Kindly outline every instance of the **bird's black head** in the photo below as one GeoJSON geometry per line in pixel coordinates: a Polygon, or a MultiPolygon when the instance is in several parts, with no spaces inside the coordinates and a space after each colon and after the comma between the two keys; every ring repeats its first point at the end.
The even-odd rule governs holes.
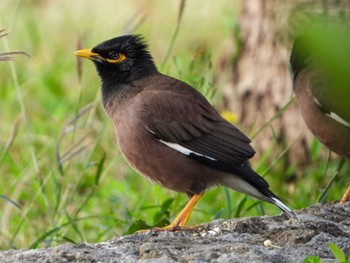
{"type": "Polygon", "coordinates": [[[148,46],[140,35],[125,35],[108,40],[99,44],[91,49],[77,50],[75,54],[82,57],[88,58],[93,61],[95,65],[102,82],[102,88],[106,91],[112,91],[120,87],[125,84],[129,84],[136,80],[149,76],[157,71],[156,67],[151,55],[148,50],[148,46]]]}

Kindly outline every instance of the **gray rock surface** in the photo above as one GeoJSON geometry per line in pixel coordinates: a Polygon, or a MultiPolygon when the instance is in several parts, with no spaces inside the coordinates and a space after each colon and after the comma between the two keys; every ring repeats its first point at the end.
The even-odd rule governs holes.
{"type": "Polygon", "coordinates": [[[316,205],[296,212],[301,222],[291,221],[286,221],[284,216],[260,217],[252,217],[228,220],[229,221],[219,220],[201,226],[201,230],[196,232],[187,231],[179,232],[156,232],[152,231],[148,233],[117,237],[111,241],[95,244],[69,244],[46,249],[26,250],[14,250],[0,252],[0,262],[97,262],[209,262],[302,262],[306,256],[313,255],[320,257],[323,262],[336,262],[335,258],[328,247],[328,243],[337,244],[346,254],[350,254],[350,202],[343,205],[335,204],[316,205]],[[270,240],[273,246],[264,245],[265,240],[270,240]]]}

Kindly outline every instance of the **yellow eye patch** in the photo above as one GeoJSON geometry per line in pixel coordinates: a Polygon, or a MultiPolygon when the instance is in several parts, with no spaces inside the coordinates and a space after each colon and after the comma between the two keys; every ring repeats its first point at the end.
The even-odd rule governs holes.
{"type": "Polygon", "coordinates": [[[106,58],[107,61],[111,63],[119,63],[125,60],[126,58],[126,56],[124,54],[120,53],[113,53],[115,54],[111,54],[110,58],[106,58]]]}

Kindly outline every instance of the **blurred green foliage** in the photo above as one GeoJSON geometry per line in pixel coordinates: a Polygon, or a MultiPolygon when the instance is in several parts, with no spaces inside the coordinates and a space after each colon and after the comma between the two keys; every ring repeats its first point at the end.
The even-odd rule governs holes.
{"type": "Polygon", "coordinates": [[[350,28],[349,24],[340,20],[329,19],[323,17],[314,19],[305,26],[302,31],[298,50],[300,50],[300,64],[304,64],[304,61],[308,61],[316,71],[320,72],[319,77],[320,85],[327,87],[323,89],[315,88],[314,93],[319,95],[321,104],[339,114],[339,115],[350,123],[350,104],[349,106],[350,90],[350,28]]]}

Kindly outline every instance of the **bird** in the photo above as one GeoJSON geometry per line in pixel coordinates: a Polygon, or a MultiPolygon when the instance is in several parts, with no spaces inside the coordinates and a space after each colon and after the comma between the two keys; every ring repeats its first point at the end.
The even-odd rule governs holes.
{"type": "Polygon", "coordinates": [[[184,82],[159,72],[144,37],[136,34],[119,36],[103,42],[91,49],[82,49],[75,52],[76,56],[90,59],[94,64],[101,81],[102,102],[107,115],[114,124],[117,141],[121,153],[130,166],[140,174],[168,189],[187,194],[190,200],[171,224],[158,229],[166,231],[179,230],[184,229],[192,211],[198,201],[203,195],[206,189],[216,185],[223,185],[256,198],[276,205],[291,218],[296,218],[295,214],[274,194],[269,189],[269,184],[251,168],[249,160],[256,153],[251,145],[251,140],[237,128],[223,118],[205,98],[200,92],[184,82]]]}
{"type": "MultiPolygon", "coordinates": [[[[350,109],[349,105],[350,97],[350,80],[348,71],[350,64],[348,57],[350,50],[350,33],[344,35],[344,31],[334,25],[330,27],[320,28],[313,27],[313,30],[308,30],[296,37],[292,49],[290,59],[290,63],[293,76],[293,87],[301,114],[308,128],[318,139],[322,143],[332,151],[344,158],[350,158],[350,109]]],[[[350,186],[344,194],[340,202],[343,203],[350,200],[350,186]]]]}

